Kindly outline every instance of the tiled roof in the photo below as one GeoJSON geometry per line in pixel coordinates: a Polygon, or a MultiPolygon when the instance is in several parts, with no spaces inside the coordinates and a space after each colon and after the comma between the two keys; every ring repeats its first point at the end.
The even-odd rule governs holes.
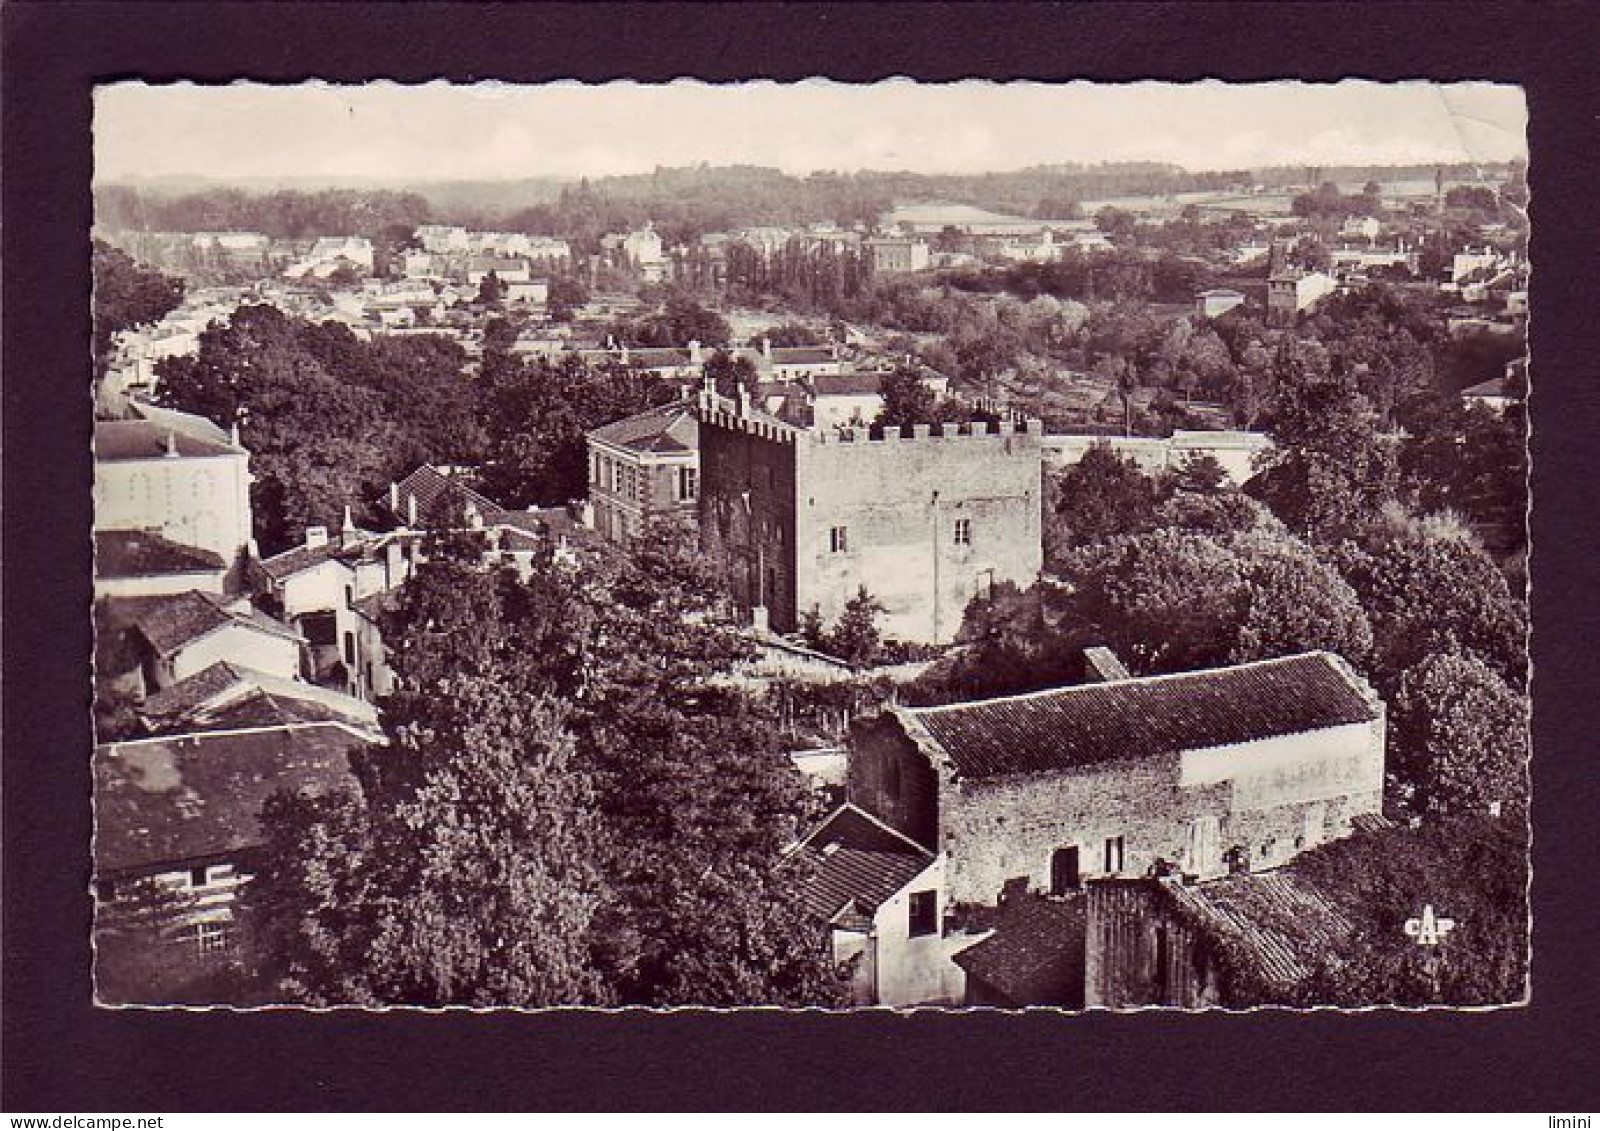
{"type": "Polygon", "coordinates": [[[276,676],[227,662],[219,662],[149,697],[139,709],[140,716],[152,730],[212,731],[255,726],[268,726],[316,722],[344,722],[356,727],[376,731],[377,710],[369,703],[333,690],[276,676]]]}
{"type": "Polygon", "coordinates": [[[834,375],[814,375],[808,379],[817,397],[878,394],[881,390],[881,374],[866,372],[851,372],[834,375]]]}
{"type": "Polygon", "coordinates": [[[95,531],[95,574],[102,578],[129,578],[188,572],[210,572],[224,570],[227,564],[221,556],[209,550],[176,543],[152,531],[95,531]]]}
{"type": "Polygon", "coordinates": [[[591,438],[614,446],[642,452],[663,453],[691,452],[698,450],[698,424],[692,400],[682,400],[643,412],[598,428],[588,433],[591,438]]]}
{"type": "Polygon", "coordinates": [[[301,544],[271,557],[260,560],[257,564],[261,571],[274,581],[282,580],[332,560],[354,560],[371,556],[381,536],[371,531],[357,530],[352,533],[344,532],[331,532],[329,542],[314,548],[301,544]]]}
{"type": "Polygon", "coordinates": [[[844,804],[807,837],[802,848],[813,857],[817,866],[804,895],[807,911],[819,918],[829,922],[847,908],[867,917],[933,862],[934,855],[853,805],[844,804]]]}
{"type": "Polygon", "coordinates": [[[1239,875],[1200,884],[1158,883],[1157,888],[1185,918],[1224,942],[1233,961],[1245,963],[1267,982],[1288,987],[1313,973],[1304,960],[1331,952],[1354,932],[1354,926],[1341,910],[1308,881],[1288,869],[1239,875]]]}
{"type": "Polygon", "coordinates": [[[396,588],[376,592],[356,600],[352,606],[353,610],[366,619],[377,624],[382,615],[399,607],[400,597],[400,590],[396,588]]]}
{"type": "Polygon", "coordinates": [[[324,791],[355,783],[349,771],[348,750],[362,741],[346,729],[329,723],[312,726],[215,735],[200,734],[102,745],[95,751],[95,865],[98,872],[109,874],[231,854],[261,844],[260,814],[263,803],[277,791],[324,791]]]}
{"type": "Polygon", "coordinates": [[[1025,894],[1001,911],[1001,920],[994,934],[954,955],[952,960],[971,976],[998,991],[1013,1004],[1081,1006],[1084,991],[1085,911],[1082,896],[1063,901],[1025,894]]]}
{"type": "Polygon", "coordinates": [[[230,623],[293,640],[300,640],[299,634],[289,627],[242,603],[238,608],[220,595],[192,590],[153,600],[142,605],[130,620],[159,656],[167,656],[194,640],[230,623]]]}
{"type": "Polygon", "coordinates": [[[929,708],[896,708],[897,713],[922,725],[964,777],[1046,773],[1077,766],[1225,745],[1373,720],[1378,710],[1337,658],[1327,653],[1313,653],[1233,667],[1064,688],[1007,698],[929,708]]]}
{"type": "Polygon", "coordinates": [[[774,347],[771,351],[771,360],[774,365],[811,365],[833,363],[837,361],[831,349],[824,347],[805,347],[774,347]]]}
{"type": "Polygon", "coordinates": [[[397,483],[400,500],[398,518],[406,519],[408,511],[408,498],[416,496],[419,520],[426,521],[432,517],[457,518],[455,514],[444,514],[447,504],[464,509],[469,503],[482,514],[501,509],[499,505],[474,489],[461,479],[447,475],[431,465],[423,464],[397,483]]]}

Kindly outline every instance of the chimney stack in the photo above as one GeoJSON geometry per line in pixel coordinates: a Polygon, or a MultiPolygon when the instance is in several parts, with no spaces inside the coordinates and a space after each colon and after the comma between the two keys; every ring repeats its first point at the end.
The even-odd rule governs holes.
{"type": "Polygon", "coordinates": [[[329,533],[327,527],[320,525],[306,526],[304,537],[305,548],[314,550],[327,546],[329,541],[329,533]]]}
{"type": "Polygon", "coordinates": [[[766,360],[770,361],[772,354],[772,348],[771,341],[769,336],[763,336],[761,343],[761,348],[763,356],[766,360]]]}
{"type": "Polygon", "coordinates": [[[389,510],[398,518],[400,509],[400,492],[398,482],[392,482],[389,486],[389,510]]]}
{"type": "Polygon", "coordinates": [[[418,513],[417,500],[415,494],[407,495],[407,525],[412,528],[417,527],[418,517],[418,513]]]}
{"type": "Polygon", "coordinates": [[[170,457],[176,457],[180,455],[175,433],[174,431],[168,430],[166,438],[165,456],[170,457]]]}

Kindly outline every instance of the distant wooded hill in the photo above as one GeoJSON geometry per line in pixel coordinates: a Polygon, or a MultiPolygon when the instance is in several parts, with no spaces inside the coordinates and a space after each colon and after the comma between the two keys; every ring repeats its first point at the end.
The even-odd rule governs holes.
{"type": "MultiPolygon", "coordinates": [[[[1170,164],[1128,163],[1087,166],[1044,166],[1016,171],[968,175],[937,175],[908,172],[813,173],[802,177],[755,166],[659,168],[649,173],[575,180],[552,177],[388,185],[331,180],[261,180],[226,185],[197,178],[166,178],[96,186],[97,224],[105,228],[156,231],[251,230],[290,240],[331,233],[382,236],[397,228],[435,222],[563,236],[586,248],[602,234],[652,221],[669,242],[692,240],[706,232],[764,225],[872,222],[897,203],[938,200],[1045,219],[1074,219],[1081,201],[1114,197],[1216,190],[1242,185],[1307,183],[1306,167],[1195,173],[1170,164]]],[[[1433,177],[1438,166],[1322,168],[1309,172],[1319,179],[1355,180],[1433,177]]],[[[1475,166],[1449,166],[1444,175],[1455,178],[1476,173],[1475,166]]]]}

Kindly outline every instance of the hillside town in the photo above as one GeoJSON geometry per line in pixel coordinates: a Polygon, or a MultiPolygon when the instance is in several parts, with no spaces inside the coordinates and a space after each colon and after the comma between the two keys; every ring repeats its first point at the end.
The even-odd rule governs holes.
{"type": "Polygon", "coordinates": [[[1528,766],[1526,456],[1528,233],[1523,164],[1254,169],[1222,174],[1137,164],[950,177],[812,175],[704,166],[546,186],[534,201],[431,200],[425,189],[172,190],[98,183],[95,240],[95,926],[97,998],[104,1003],[1097,1008],[1506,1004],[1525,997],[1528,766]]]}

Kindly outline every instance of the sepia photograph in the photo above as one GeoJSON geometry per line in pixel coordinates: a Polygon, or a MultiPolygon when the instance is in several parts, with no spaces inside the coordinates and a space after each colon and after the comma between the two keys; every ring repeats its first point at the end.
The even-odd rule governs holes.
{"type": "Polygon", "coordinates": [[[93,997],[102,1008],[1003,1010],[1096,1011],[1517,1008],[1530,1002],[1529,319],[1528,107],[1520,87],[1486,82],[838,82],[291,83],[104,82],[93,98],[93,652],[93,997]]]}

